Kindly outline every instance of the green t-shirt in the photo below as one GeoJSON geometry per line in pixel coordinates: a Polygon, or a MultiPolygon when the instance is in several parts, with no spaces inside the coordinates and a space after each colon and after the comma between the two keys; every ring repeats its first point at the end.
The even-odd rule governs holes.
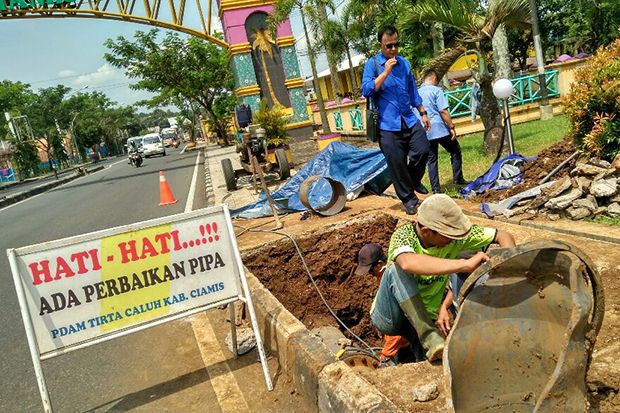
{"type": "MultiPolygon", "coordinates": [[[[423,247],[415,231],[415,223],[409,223],[396,229],[391,238],[388,251],[388,261],[394,261],[399,254],[410,252],[428,255],[440,258],[455,259],[464,250],[477,251],[485,251],[495,239],[497,230],[493,228],[483,227],[474,224],[468,237],[461,240],[454,240],[442,248],[432,247],[427,249],[423,247]]],[[[430,316],[435,320],[442,301],[444,291],[449,279],[449,274],[443,275],[411,275],[417,277],[421,297],[430,316]]]]}

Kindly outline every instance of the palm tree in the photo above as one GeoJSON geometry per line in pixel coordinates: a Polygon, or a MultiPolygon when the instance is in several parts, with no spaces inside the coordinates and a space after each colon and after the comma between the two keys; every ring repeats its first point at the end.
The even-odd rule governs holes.
{"type": "Polygon", "coordinates": [[[349,64],[349,72],[351,79],[353,92],[357,92],[359,88],[358,81],[353,64],[351,55],[351,51],[354,47],[355,33],[359,32],[359,28],[355,27],[358,23],[354,20],[351,4],[347,4],[339,20],[330,19],[325,26],[325,44],[326,48],[331,50],[336,57],[339,61],[345,54],[349,64]]]}
{"type": "Polygon", "coordinates": [[[475,53],[478,57],[478,67],[475,76],[476,81],[480,84],[482,93],[481,102],[481,118],[486,131],[500,124],[499,110],[497,101],[492,92],[492,76],[489,72],[487,60],[492,48],[492,39],[501,24],[507,25],[522,24],[530,21],[530,16],[528,0],[495,0],[491,1],[485,13],[480,14],[478,10],[459,0],[418,0],[416,6],[411,6],[403,20],[405,24],[416,24],[420,22],[434,22],[451,27],[459,32],[459,37],[439,56],[431,61],[428,66],[434,68],[442,78],[451,65],[461,56],[466,53],[475,53]]]}
{"type": "Polygon", "coordinates": [[[274,10],[268,20],[271,31],[275,33],[279,24],[286,20],[293,9],[296,8],[300,10],[301,19],[307,46],[307,51],[313,75],[314,90],[317,97],[317,104],[319,109],[322,125],[323,133],[331,133],[324,102],[320,87],[316,65],[316,51],[309,34],[306,16],[310,18],[310,23],[315,27],[319,27],[318,16],[315,5],[312,0],[275,0],[273,4],[274,10]]]}
{"type": "Polygon", "coordinates": [[[320,30],[314,30],[316,36],[322,40],[321,42],[325,49],[330,74],[330,78],[335,101],[339,103],[340,98],[339,97],[343,92],[338,73],[338,69],[337,66],[340,59],[328,41],[328,28],[329,20],[327,14],[328,5],[333,13],[334,9],[333,4],[331,0],[315,0],[316,8],[320,30]]]}

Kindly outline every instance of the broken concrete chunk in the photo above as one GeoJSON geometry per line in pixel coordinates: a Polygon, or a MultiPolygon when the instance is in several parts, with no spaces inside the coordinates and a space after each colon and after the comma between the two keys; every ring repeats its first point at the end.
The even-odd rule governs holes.
{"type": "Polygon", "coordinates": [[[613,217],[620,216],[620,204],[616,202],[611,204],[607,207],[607,214],[613,217]]]}
{"type": "MultiPolygon", "coordinates": [[[[252,350],[256,345],[256,339],[253,330],[250,328],[242,328],[236,329],[237,337],[237,353],[241,355],[245,354],[252,350]]],[[[232,336],[230,331],[225,339],[225,343],[230,351],[234,354],[234,351],[232,345],[232,336]]]]}
{"type": "Polygon", "coordinates": [[[435,399],[439,396],[439,392],[438,387],[436,383],[431,383],[419,386],[418,386],[413,389],[413,397],[415,401],[425,402],[430,401],[435,399]]]}
{"type": "Polygon", "coordinates": [[[573,220],[579,220],[584,218],[587,217],[593,213],[590,209],[583,207],[576,207],[570,206],[572,207],[567,208],[565,212],[568,217],[573,220]]]}
{"type": "Polygon", "coordinates": [[[602,159],[598,158],[592,158],[588,160],[588,164],[596,166],[602,168],[606,169],[609,168],[611,164],[608,162],[602,159]]]}
{"type": "Polygon", "coordinates": [[[598,207],[598,203],[596,202],[596,198],[591,195],[590,195],[585,198],[578,199],[574,201],[573,200],[572,207],[575,208],[585,208],[589,210],[590,212],[594,212],[598,207]]]}
{"type": "Polygon", "coordinates": [[[552,221],[557,221],[562,217],[558,214],[554,213],[550,213],[546,214],[547,218],[552,221]]]}
{"type": "Polygon", "coordinates": [[[606,197],[613,196],[617,191],[618,185],[615,178],[609,178],[607,179],[603,179],[593,182],[590,188],[590,193],[596,197],[606,197]]]}
{"type": "Polygon", "coordinates": [[[612,168],[616,170],[616,171],[620,171],[620,153],[618,153],[615,157],[613,161],[611,163],[610,168],[612,168]]]}
{"type": "Polygon", "coordinates": [[[552,185],[549,189],[547,194],[547,190],[542,190],[549,199],[557,197],[570,188],[571,188],[572,184],[571,179],[567,176],[561,180],[552,185]]]}
{"type": "Polygon", "coordinates": [[[571,171],[570,175],[573,176],[585,175],[588,176],[594,176],[606,172],[607,169],[596,166],[588,164],[579,164],[571,171]]]}
{"type": "Polygon", "coordinates": [[[581,197],[583,194],[582,190],[578,188],[572,188],[569,192],[561,196],[550,199],[549,201],[545,203],[545,207],[551,209],[563,209],[567,207],[575,200],[581,197]]]}
{"type": "Polygon", "coordinates": [[[580,176],[573,178],[574,186],[580,189],[585,193],[588,193],[592,182],[592,179],[589,178],[584,176],[580,176]]]}
{"type": "Polygon", "coordinates": [[[346,340],[346,338],[343,334],[338,328],[331,326],[325,326],[321,327],[317,327],[311,330],[312,333],[320,338],[329,350],[335,355],[340,349],[340,343],[342,339],[346,340]]]}

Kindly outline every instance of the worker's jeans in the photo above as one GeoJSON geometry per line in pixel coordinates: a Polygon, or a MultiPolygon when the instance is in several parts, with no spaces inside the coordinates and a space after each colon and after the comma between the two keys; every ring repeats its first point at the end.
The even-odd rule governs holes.
{"type": "Polygon", "coordinates": [[[392,336],[403,336],[410,342],[416,356],[419,360],[423,360],[425,352],[419,340],[418,335],[400,307],[399,303],[407,300],[414,296],[419,294],[419,290],[417,278],[403,271],[396,263],[392,263],[385,270],[382,277],[374,305],[371,312],[371,319],[376,328],[384,334],[392,336]]]}

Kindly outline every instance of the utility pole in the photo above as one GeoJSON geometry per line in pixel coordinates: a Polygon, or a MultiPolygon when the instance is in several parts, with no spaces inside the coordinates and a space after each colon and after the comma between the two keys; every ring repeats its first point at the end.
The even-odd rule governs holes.
{"type": "Polygon", "coordinates": [[[537,66],[539,77],[540,93],[541,97],[540,106],[540,119],[543,120],[549,119],[553,117],[553,108],[549,103],[545,75],[545,65],[543,52],[541,44],[539,25],[538,21],[536,1],[534,0],[529,0],[531,18],[532,22],[532,32],[537,62],[537,66]]]}

